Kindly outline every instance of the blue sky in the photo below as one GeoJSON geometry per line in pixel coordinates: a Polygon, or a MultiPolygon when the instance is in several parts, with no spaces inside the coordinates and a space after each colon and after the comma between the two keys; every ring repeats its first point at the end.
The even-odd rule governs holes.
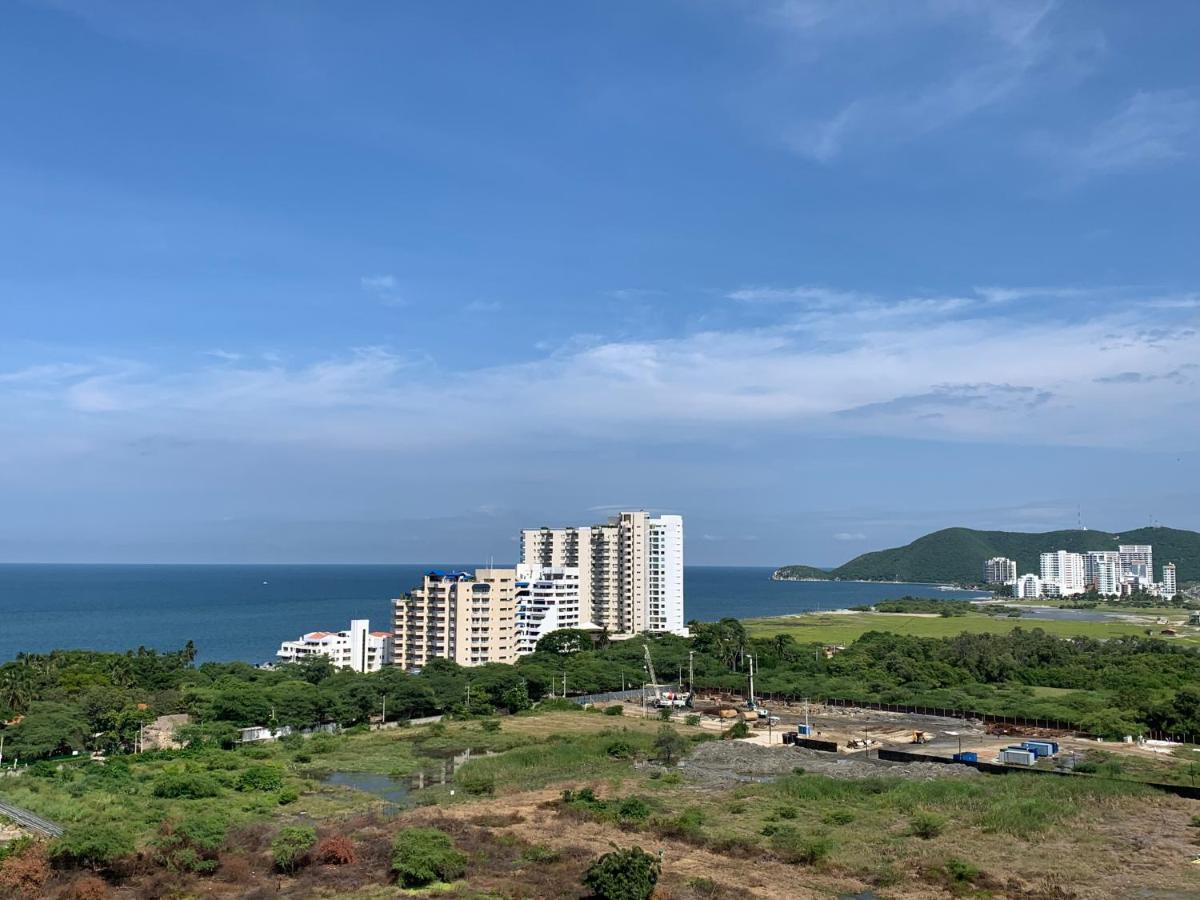
{"type": "Polygon", "coordinates": [[[689,563],[832,563],[948,525],[1043,530],[1084,524],[1112,530],[1151,523],[1200,528],[1200,266],[1195,203],[1200,187],[1200,12],[1193,3],[977,2],[973,0],[371,4],[51,1],[8,4],[0,17],[0,481],[0,561],[438,561],[512,558],[519,526],[590,522],[626,505],[684,513],[689,563]]]}

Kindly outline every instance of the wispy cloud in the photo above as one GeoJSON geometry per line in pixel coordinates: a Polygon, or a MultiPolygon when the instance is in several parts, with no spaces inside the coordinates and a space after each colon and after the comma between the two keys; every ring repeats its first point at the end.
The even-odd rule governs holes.
{"type": "Polygon", "coordinates": [[[1029,149],[1058,168],[1068,184],[1077,184],[1094,177],[1137,170],[1194,157],[1200,149],[1200,100],[1193,90],[1140,91],[1128,99],[1114,115],[1078,136],[1038,133],[1028,141],[1029,149]]]}
{"type": "Polygon", "coordinates": [[[861,541],[866,540],[867,536],[864,532],[837,532],[832,535],[833,539],[838,541],[847,542],[861,541]]]}
{"type": "Polygon", "coordinates": [[[1052,20],[1057,4],[1049,0],[998,4],[968,0],[913,0],[907,3],[825,2],[818,0],[791,0],[773,5],[765,19],[781,27],[795,45],[812,58],[853,49],[858,59],[884,58],[900,32],[910,40],[942,41],[954,49],[930,54],[944,61],[913,81],[914,68],[908,56],[892,62],[893,68],[879,72],[878,83],[889,85],[878,90],[863,89],[829,114],[796,118],[784,126],[784,142],[798,154],[828,164],[851,148],[893,144],[940,130],[1005,101],[1039,79],[1067,80],[1089,70],[1104,44],[1101,34],[1085,29],[1055,30],[1052,20]]]}
{"type": "Polygon", "coordinates": [[[360,285],[363,290],[380,302],[386,305],[401,305],[405,302],[398,292],[398,281],[392,274],[365,275],[360,278],[360,285]]]}
{"type": "MultiPolygon", "coordinates": [[[[752,302],[769,290],[798,301],[765,304],[770,321],[758,326],[705,331],[667,339],[624,341],[591,337],[524,362],[469,369],[452,369],[384,347],[365,347],[307,364],[249,356],[171,373],[146,363],[88,359],[32,367],[0,377],[0,420],[29,423],[35,415],[41,428],[89,428],[197,439],[213,435],[254,443],[276,440],[383,447],[450,446],[490,428],[498,441],[518,444],[556,434],[587,440],[610,440],[617,433],[661,434],[675,440],[773,432],[1101,446],[1153,444],[1159,423],[1173,420],[1178,435],[1200,440],[1195,370],[1171,361],[1200,358],[1200,338],[1191,309],[1154,309],[1134,301],[1049,308],[1036,320],[1002,314],[984,295],[880,297],[854,290],[753,288],[731,293],[752,302]],[[1115,429],[1101,411],[1119,400],[1123,427],[1115,429]],[[511,429],[515,409],[536,429],[511,429]],[[437,429],[413,428],[432,417],[440,422],[437,429]]],[[[989,288],[1000,297],[1020,296],[1023,288],[989,288]]]]}

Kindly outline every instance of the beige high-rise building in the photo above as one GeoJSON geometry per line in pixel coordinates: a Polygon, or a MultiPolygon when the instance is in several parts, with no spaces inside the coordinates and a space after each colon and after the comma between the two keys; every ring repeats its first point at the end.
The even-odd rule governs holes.
{"type": "Polygon", "coordinates": [[[522,564],[550,567],[572,567],[580,569],[580,608],[590,611],[592,623],[615,634],[668,631],[677,633],[683,631],[683,566],[682,517],[669,515],[654,517],[643,511],[625,511],[599,526],[527,529],[522,532],[522,564]]]}
{"type": "Polygon", "coordinates": [[[434,658],[446,658],[465,666],[481,665],[489,662],[510,663],[517,659],[516,608],[516,570],[509,568],[476,569],[473,576],[466,572],[429,572],[424,577],[422,586],[394,600],[393,663],[406,669],[421,668],[434,658]]]}

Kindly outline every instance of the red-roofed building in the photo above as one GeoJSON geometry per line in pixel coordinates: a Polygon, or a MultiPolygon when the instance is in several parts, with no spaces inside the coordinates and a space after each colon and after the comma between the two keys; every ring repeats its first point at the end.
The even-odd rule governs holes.
{"type": "Polygon", "coordinates": [[[281,663],[295,663],[318,656],[327,656],[337,668],[347,668],[360,672],[377,671],[391,662],[391,636],[389,632],[369,631],[369,620],[353,620],[349,630],[336,632],[318,631],[307,633],[297,640],[283,642],[276,655],[281,663]]]}

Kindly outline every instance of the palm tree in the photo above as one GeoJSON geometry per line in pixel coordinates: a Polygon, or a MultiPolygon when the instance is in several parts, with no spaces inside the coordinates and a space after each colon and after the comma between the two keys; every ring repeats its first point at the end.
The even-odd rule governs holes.
{"type": "Polygon", "coordinates": [[[13,665],[0,669],[0,701],[15,712],[20,713],[27,711],[29,703],[33,698],[34,688],[32,678],[27,666],[13,665]]]}

